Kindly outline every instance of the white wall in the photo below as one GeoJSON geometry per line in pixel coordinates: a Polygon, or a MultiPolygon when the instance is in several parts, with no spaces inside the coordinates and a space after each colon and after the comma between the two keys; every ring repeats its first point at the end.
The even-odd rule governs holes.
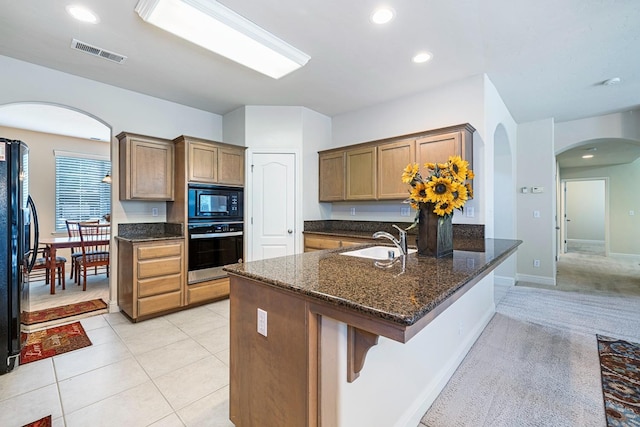
{"type": "Polygon", "coordinates": [[[559,123],[555,124],[555,153],[558,154],[583,142],[589,140],[603,138],[616,138],[633,139],[640,142],[640,110],[631,111],[600,116],[577,120],[559,123]]]}
{"type": "Polygon", "coordinates": [[[605,241],[605,180],[589,180],[587,181],[570,181],[566,182],[566,208],[565,212],[570,222],[567,226],[567,239],[576,240],[605,241]]]}
{"type": "Polygon", "coordinates": [[[517,160],[518,166],[516,184],[517,188],[527,187],[529,192],[525,194],[519,192],[517,198],[517,238],[523,240],[523,244],[518,248],[517,266],[518,280],[553,285],[555,284],[555,189],[555,156],[553,150],[554,144],[554,124],[552,118],[538,121],[518,125],[517,148],[517,160]],[[534,194],[530,191],[533,186],[545,188],[542,193],[534,194]],[[535,259],[540,260],[540,268],[532,267],[535,259]],[[534,211],[539,211],[539,218],[534,218],[534,211]]]}

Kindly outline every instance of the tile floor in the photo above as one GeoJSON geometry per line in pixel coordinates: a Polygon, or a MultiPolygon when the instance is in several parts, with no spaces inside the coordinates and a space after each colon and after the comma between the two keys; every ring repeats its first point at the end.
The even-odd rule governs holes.
{"type": "Polygon", "coordinates": [[[229,301],[223,300],[218,302],[134,324],[119,313],[104,314],[82,319],[81,322],[93,344],[89,347],[18,367],[12,372],[0,377],[0,427],[18,427],[51,414],[54,427],[95,426],[234,426],[228,419],[229,347],[229,301]]]}

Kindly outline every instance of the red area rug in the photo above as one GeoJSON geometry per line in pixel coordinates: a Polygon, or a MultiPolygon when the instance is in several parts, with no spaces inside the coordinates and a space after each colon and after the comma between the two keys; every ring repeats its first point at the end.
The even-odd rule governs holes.
{"type": "Polygon", "coordinates": [[[20,364],[22,365],[39,360],[82,348],[92,345],[82,326],[78,321],[70,324],[58,326],[39,331],[28,333],[26,343],[21,352],[20,359],[20,364]]]}
{"type": "Polygon", "coordinates": [[[76,303],[58,307],[49,308],[37,311],[26,313],[23,323],[27,325],[31,325],[44,322],[70,317],[75,315],[82,314],[107,308],[107,304],[101,299],[96,299],[94,300],[76,303]]]}
{"type": "Polygon", "coordinates": [[[640,426],[640,344],[634,343],[598,335],[598,346],[601,365],[601,374],[607,426],[640,426]]]}
{"type": "Polygon", "coordinates": [[[41,419],[25,425],[22,427],[51,427],[52,425],[51,415],[49,415],[41,419]]]}

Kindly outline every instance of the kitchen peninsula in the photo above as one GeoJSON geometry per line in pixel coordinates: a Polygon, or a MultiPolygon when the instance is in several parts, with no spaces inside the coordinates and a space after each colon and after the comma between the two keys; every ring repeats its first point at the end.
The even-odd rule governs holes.
{"type": "Polygon", "coordinates": [[[417,425],[421,416],[437,396],[495,312],[493,297],[493,269],[515,252],[521,241],[492,239],[469,239],[447,259],[419,258],[414,254],[383,262],[387,266],[377,267],[372,259],[341,255],[358,247],[310,252],[291,256],[232,265],[224,268],[231,276],[230,419],[238,426],[264,425],[329,426],[367,425],[372,426],[417,425]]]}

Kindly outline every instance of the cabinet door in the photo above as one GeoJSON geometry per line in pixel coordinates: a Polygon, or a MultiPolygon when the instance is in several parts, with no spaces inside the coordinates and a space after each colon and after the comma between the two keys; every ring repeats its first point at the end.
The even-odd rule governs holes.
{"type": "Polygon", "coordinates": [[[376,146],[352,150],[346,151],[346,174],[347,178],[346,185],[346,200],[376,200],[376,146]]]}
{"type": "Polygon", "coordinates": [[[244,150],[222,147],[218,147],[218,182],[222,184],[235,185],[244,185],[244,150]]]}
{"type": "Polygon", "coordinates": [[[189,181],[195,182],[212,183],[217,183],[218,179],[218,148],[209,144],[196,142],[189,142],[189,181]]]}
{"type": "Polygon", "coordinates": [[[461,132],[448,133],[421,138],[416,141],[417,147],[417,161],[422,169],[424,163],[444,163],[448,161],[449,156],[460,156],[464,158],[462,151],[462,137],[461,132]]]}
{"type": "Polygon", "coordinates": [[[121,200],[123,196],[122,187],[124,184],[124,200],[172,200],[174,195],[174,147],[172,141],[162,142],[149,141],[142,139],[130,138],[128,142],[129,146],[128,154],[130,157],[127,169],[121,182],[121,200]]]}
{"type": "Polygon", "coordinates": [[[323,202],[330,201],[341,201],[345,199],[345,151],[338,151],[340,152],[323,153],[319,155],[319,201],[323,202]]]}
{"type": "Polygon", "coordinates": [[[413,139],[405,140],[378,146],[378,180],[377,185],[378,199],[407,199],[410,187],[401,181],[402,172],[407,165],[415,161],[415,142],[413,139]]]}

